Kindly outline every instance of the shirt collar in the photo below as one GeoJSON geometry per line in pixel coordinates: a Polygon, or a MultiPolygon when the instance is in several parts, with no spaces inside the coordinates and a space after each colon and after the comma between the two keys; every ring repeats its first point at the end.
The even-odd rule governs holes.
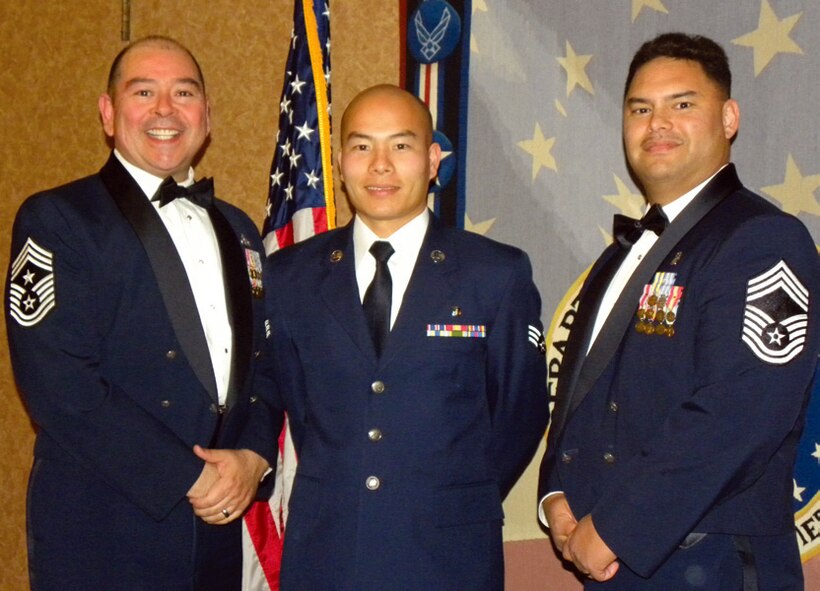
{"type": "Polygon", "coordinates": [[[725,164],[711,176],[695,187],[670,203],[661,207],[669,222],[671,222],[682,212],[685,207],[691,203],[700,192],[706,184],[707,184],[728,164],[725,164]]]}
{"type": "MultiPolygon", "coordinates": [[[[153,175],[129,162],[114,148],[113,152],[115,156],[149,199],[153,197],[164,179],[153,175]]],[[[194,171],[192,167],[189,167],[188,178],[184,181],[178,184],[185,187],[190,186],[194,183],[194,171]]]]}
{"type": "Polygon", "coordinates": [[[423,212],[408,222],[388,237],[382,238],[378,236],[356,215],[353,228],[354,254],[357,265],[365,256],[369,255],[369,249],[373,242],[380,240],[389,241],[396,254],[391,257],[391,262],[395,256],[402,258],[407,254],[412,254],[414,261],[419,251],[429,224],[429,210],[425,208],[423,212]]]}

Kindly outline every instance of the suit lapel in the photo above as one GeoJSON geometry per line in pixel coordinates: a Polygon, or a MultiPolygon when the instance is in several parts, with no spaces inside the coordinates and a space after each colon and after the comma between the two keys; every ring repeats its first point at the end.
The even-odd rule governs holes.
{"type": "Polygon", "coordinates": [[[429,226],[418,255],[408,286],[402,299],[402,304],[380,361],[385,364],[395,357],[402,358],[401,351],[407,347],[414,347],[419,341],[419,337],[426,335],[425,324],[439,308],[437,302],[450,301],[456,287],[455,274],[458,268],[457,253],[450,237],[439,220],[430,214],[429,226]]]}
{"type": "Polygon", "coordinates": [[[663,233],[633,274],[619,297],[582,365],[574,389],[570,394],[569,407],[565,412],[568,417],[579,406],[617,350],[633,317],[638,300],[644,285],[650,282],[657,269],[675,246],[704,216],[726,196],[739,189],[741,185],[735,171],[734,165],[729,164],[705,186],[697,197],[675,219],[663,233]]]}
{"type": "Polygon", "coordinates": [[[242,388],[248,371],[252,345],[252,303],[248,268],[243,247],[230,224],[218,207],[214,206],[208,211],[219,245],[222,265],[227,307],[233,338],[232,360],[229,387],[226,400],[228,408],[232,407],[238,393],[242,388]]]}
{"type": "Polygon", "coordinates": [[[100,173],[101,180],[131,226],[145,249],[171,322],[182,349],[195,374],[213,401],[218,400],[215,378],[206,339],[197,310],[193,294],[182,262],[171,238],[155,210],[138,185],[112,154],[100,173]]]}
{"type": "Polygon", "coordinates": [[[601,301],[612,278],[624,259],[626,251],[614,243],[605,252],[590,272],[581,292],[577,315],[570,331],[567,345],[561,363],[556,396],[556,403],[549,433],[557,436],[561,431],[569,413],[570,406],[569,401],[585,359],[594,323],[601,301]]]}
{"type": "Polygon", "coordinates": [[[353,221],[336,233],[328,244],[328,248],[321,263],[326,271],[320,283],[321,296],[327,308],[365,357],[375,364],[377,360],[375,350],[366,321],[359,296],[355,272],[355,255],[353,243],[353,221]]]}

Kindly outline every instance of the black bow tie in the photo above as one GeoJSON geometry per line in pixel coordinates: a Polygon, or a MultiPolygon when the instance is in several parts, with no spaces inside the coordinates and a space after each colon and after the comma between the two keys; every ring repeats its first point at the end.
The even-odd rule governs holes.
{"type": "Polygon", "coordinates": [[[160,208],[178,198],[186,198],[192,202],[206,209],[212,206],[214,197],[213,179],[211,177],[202,179],[189,187],[184,187],[180,185],[171,177],[166,177],[155,194],[150,201],[159,201],[160,208]]]}
{"type": "Polygon", "coordinates": [[[645,215],[639,220],[619,214],[615,214],[613,222],[613,233],[615,238],[621,247],[628,250],[641,236],[644,230],[654,231],[659,236],[669,223],[668,219],[659,205],[652,205],[645,215]]]}

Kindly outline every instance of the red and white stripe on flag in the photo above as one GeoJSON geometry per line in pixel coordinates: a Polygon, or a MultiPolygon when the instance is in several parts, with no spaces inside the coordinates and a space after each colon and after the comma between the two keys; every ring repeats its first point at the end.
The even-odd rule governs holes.
{"type": "Polygon", "coordinates": [[[296,211],[292,218],[291,222],[280,228],[274,229],[267,233],[264,238],[265,251],[268,255],[284,247],[306,239],[316,234],[322,233],[328,229],[326,209],[322,208],[304,208],[296,211]]]}
{"type": "MultiPolygon", "coordinates": [[[[333,191],[330,134],[330,23],[329,0],[294,0],[294,22],[279,109],[279,124],[270,175],[271,181],[262,233],[267,254],[335,227],[335,205],[333,191]]],[[[274,491],[268,502],[254,502],[244,518],[243,533],[243,591],[278,591],[282,550],[286,528],[288,503],[298,461],[287,425],[280,436],[278,461],[276,466],[274,491]]]]}

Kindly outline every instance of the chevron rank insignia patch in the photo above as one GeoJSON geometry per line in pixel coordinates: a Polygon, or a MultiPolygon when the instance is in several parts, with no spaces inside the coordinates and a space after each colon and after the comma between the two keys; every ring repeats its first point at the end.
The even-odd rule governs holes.
{"type": "Polygon", "coordinates": [[[782,259],[769,270],[749,280],[747,287],[743,326],[742,339],[756,356],[767,363],[783,365],[795,358],[804,348],[808,323],[809,295],[808,291],[792,272],[782,259]]]}
{"type": "Polygon", "coordinates": [[[10,315],[21,325],[27,327],[33,326],[40,322],[56,304],[53,268],[53,253],[40,246],[29,237],[12,265],[9,287],[9,299],[10,315]]]}
{"type": "Polygon", "coordinates": [[[536,348],[540,354],[544,355],[546,352],[546,347],[545,338],[543,334],[540,329],[532,325],[528,325],[528,338],[529,342],[533,344],[536,348]]]}

